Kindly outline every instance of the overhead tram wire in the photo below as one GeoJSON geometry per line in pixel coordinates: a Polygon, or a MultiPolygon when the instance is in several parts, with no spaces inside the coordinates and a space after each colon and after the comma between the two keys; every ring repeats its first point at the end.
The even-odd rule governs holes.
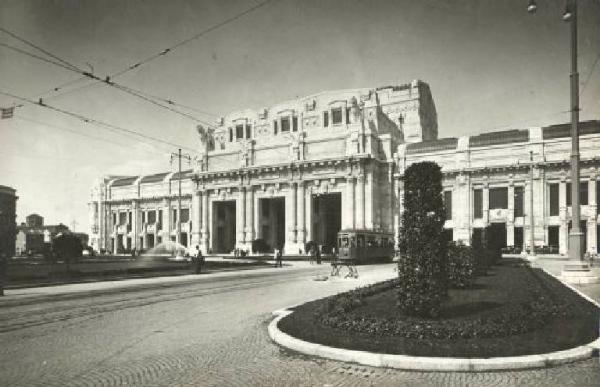
{"type": "Polygon", "coordinates": [[[582,87],[580,92],[580,96],[583,94],[589,82],[597,64],[600,59],[600,52],[599,52],[594,62],[582,87]]]}
{"type": "Polygon", "coordinates": [[[103,79],[93,73],[75,69],[58,62],[56,62],[10,45],[0,42],[0,46],[5,47],[20,53],[62,68],[82,75],[90,79],[115,88],[136,97],[146,101],[152,104],[173,112],[196,122],[212,127],[213,125],[190,114],[183,112],[172,107],[158,102],[149,97],[145,96],[143,92],[137,90],[111,81],[109,77],[103,79]]]}
{"type": "Polygon", "coordinates": [[[241,12],[210,27],[165,49],[133,64],[122,70],[110,75],[111,78],[117,77],[142,66],[152,61],[168,54],[180,47],[200,38],[201,37],[226,25],[241,18],[266,5],[272,2],[279,1],[281,0],[266,0],[241,12]]]}
{"type": "MultiPolygon", "coordinates": [[[[161,51],[124,68],[124,69],[108,75],[108,78],[113,79],[142,66],[162,56],[165,56],[180,47],[222,27],[243,17],[272,2],[281,1],[279,0],[266,0],[251,7],[204,30],[161,51]]],[[[82,77],[75,80],[63,83],[51,89],[49,89],[37,95],[38,98],[50,92],[55,92],[60,90],[69,85],[85,80],[87,77],[82,77]]],[[[46,97],[48,99],[72,93],[98,84],[99,81],[81,86],[71,90],[68,90],[56,96],[46,97]]],[[[182,104],[170,100],[169,104],[189,109],[203,114],[216,116],[182,104]]],[[[17,35],[11,32],[7,32],[12,36],[17,35]]],[[[22,38],[16,38],[22,41],[27,41],[22,38]]]]}
{"type": "Polygon", "coordinates": [[[49,109],[78,119],[83,121],[112,131],[128,133],[138,137],[142,138],[173,147],[181,148],[198,154],[197,150],[155,137],[144,134],[140,132],[118,126],[95,119],[87,117],[83,115],[49,105],[42,102],[37,102],[11,93],[5,92],[0,90],[0,94],[8,96],[24,102],[49,109]]]}
{"type": "Polygon", "coordinates": [[[0,31],[36,49],[58,61],[62,63],[62,64],[75,70],[81,71],[81,69],[69,62],[63,59],[40,47],[26,39],[21,37],[10,31],[0,26],[0,31]]]}
{"type": "MultiPolygon", "coordinates": [[[[95,140],[104,142],[122,147],[126,149],[131,149],[131,146],[122,142],[115,141],[105,138],[95,136],[70,128],[36,120],[19,114],[14,115],[14,117],[20,120],[25,121],[47,127],[65,131],[68,132],[95,140]]],[[[148,153],[152,153],[154,155],[164,155],[170,151],[165,150],[164,152],[154,151],[148,151],[148,153]]],[[[129,134],[122,134],[131,139],[137,139],[137,138],[129,134]]],[[[147,142],[143,142],[151,146],[155,145],[147,142]]],[[[168,149],[172,149],[170,145],[168,149]]]]}

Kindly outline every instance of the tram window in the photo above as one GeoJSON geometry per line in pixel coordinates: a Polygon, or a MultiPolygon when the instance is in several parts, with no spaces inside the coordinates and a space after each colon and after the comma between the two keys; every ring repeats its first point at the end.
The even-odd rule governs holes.
{"type": "Polygon", "coordinates": [[[341,238],[340,239],[340,247],[347,248],[348,246],[348,239],[347,237],[343,237],[341,238]]]}
{"type": "Polygon", "coordinates": [[[356,247],[356,241],[355,237],[351,237],[350,240],[350,247],[356,247]]]}
{"type": "Polygon", "coordinates": [[[359,247],[359,248],[364,246],[364,243],[365,239],[364,235],[358,235],[357,238],[357,247],[359,247]]]}
{"type": "Polygon", "coordinates": [[[376,246],[375,239],[375,238],[371,236],[371,237],[368,238],[367,242],[367,246],[370,247],[374,247],[376,246]]]}

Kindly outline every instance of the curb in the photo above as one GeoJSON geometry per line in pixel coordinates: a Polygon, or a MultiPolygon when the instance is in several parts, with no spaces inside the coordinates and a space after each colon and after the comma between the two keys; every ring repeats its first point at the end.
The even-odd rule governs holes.
{"type": "Polygon", "coordinates": [[[543,354],[507,357],[487,358],[461,358],[427,357],[375,353],[363,351],[342,349],[304,341],[282,332],[277,326],[279,321],[293,312],[287,309],[281,309],[273,312],[277,317],[271,321],[268,327],[268,333],[272,340],[283,347],[308,355],[321,357],[339,361],[355,363],[375,367],[383,367],[415,371],[470,371],[475,372],[490,371],[513,370],[540,368],[568,363],[589,358],[593,355],[594,351],[600,348],[600,338],[590,343],[571,349],[543,354]]]}

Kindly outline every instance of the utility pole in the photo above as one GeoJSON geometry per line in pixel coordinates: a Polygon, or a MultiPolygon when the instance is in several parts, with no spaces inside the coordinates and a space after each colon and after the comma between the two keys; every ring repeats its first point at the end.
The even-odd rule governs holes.
{"type": "Polygon", "coordinates": [[[529,215],[530,221],[530,256],[535,256],[535,245],[534,222],[534,189],[533,191],[534,174],[533,151],[530,151],[530,183],[529,181],[530,187],[530,217],[529,215]]]}
{"type": "Polygon", "coordinates": [[[178,160],[178,202],[176,218],[177,231],[176,234],[176,243],[179,244],[181,243],[181,182],[182,178],[181,171],[181,162],[182,158],[186,159],[191,164],[191,156],[188,154],[182,154],[180,147],[177,153],[171,153],[171,163],[176,156],[178,160]]]}

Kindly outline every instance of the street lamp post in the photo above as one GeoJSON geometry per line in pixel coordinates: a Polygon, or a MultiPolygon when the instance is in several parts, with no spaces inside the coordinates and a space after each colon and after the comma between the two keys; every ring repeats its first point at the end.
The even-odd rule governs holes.
{"type": "MultiPolygon", "coordinates": [[[[580,226],[581,215],[580,210],[580,172],[579,163],[580,159],[579,148],[579,132],[578,128],[579,114],[579,79],[577,57],[578,46],[577,29],[577,0],[567,0],[565,11],[563,15],[563,20],[570,23],[570,40],[571,62],[570,87],[571,135],[571,153],[570,157],[571,167],[571,180],[572,226],[569,235],[569,254],[570,262],[563,268],[562,276],[567,282],[578,283],[591,283],[598,282],[599,278],[592,274],[588,264],[583,261],[584,235],[580,226]]],[[[530,0],[527,10],[533,14],[537,8],[535,0],[530,0]]]]}
{"type": "Polygon", "coordinates": [[[571,165],[572,227],[569,236],[569,250],[571,259],[581,261],[583,260],[583,234],[580,227],[580,173],[579,162],[580,158],[579,151],[579,133],[578,129],[579,115],[579,79],[577,59],[577,0],[569,0],[563,19],[570,22],[571,36],[571,124],[571,165]]]}
{"type": "MultiPolygon", "coordinates": [[[[571,67],[570,82],[571,140],[571,153],[570,157],[571,165],[571,187],[572,209],[572,226],[569,235],[569,255],[574,264],[583,260],[583,234],[580,227],[580,186],[579,182],[580,174],[579,161],[580,157],[579,152],[579,133],[578,129],[579,113],[579,80],[577,58],[577,48],[578,44],[577,31],[577,0],[567,0],[566,8],[562,18],[565,21],[570,23],[570,32],[571,67]]],[[[537,10],[537,5],[535,0],[530,0],[527,8],[528,12],[533,13],[537,10]]]]}

